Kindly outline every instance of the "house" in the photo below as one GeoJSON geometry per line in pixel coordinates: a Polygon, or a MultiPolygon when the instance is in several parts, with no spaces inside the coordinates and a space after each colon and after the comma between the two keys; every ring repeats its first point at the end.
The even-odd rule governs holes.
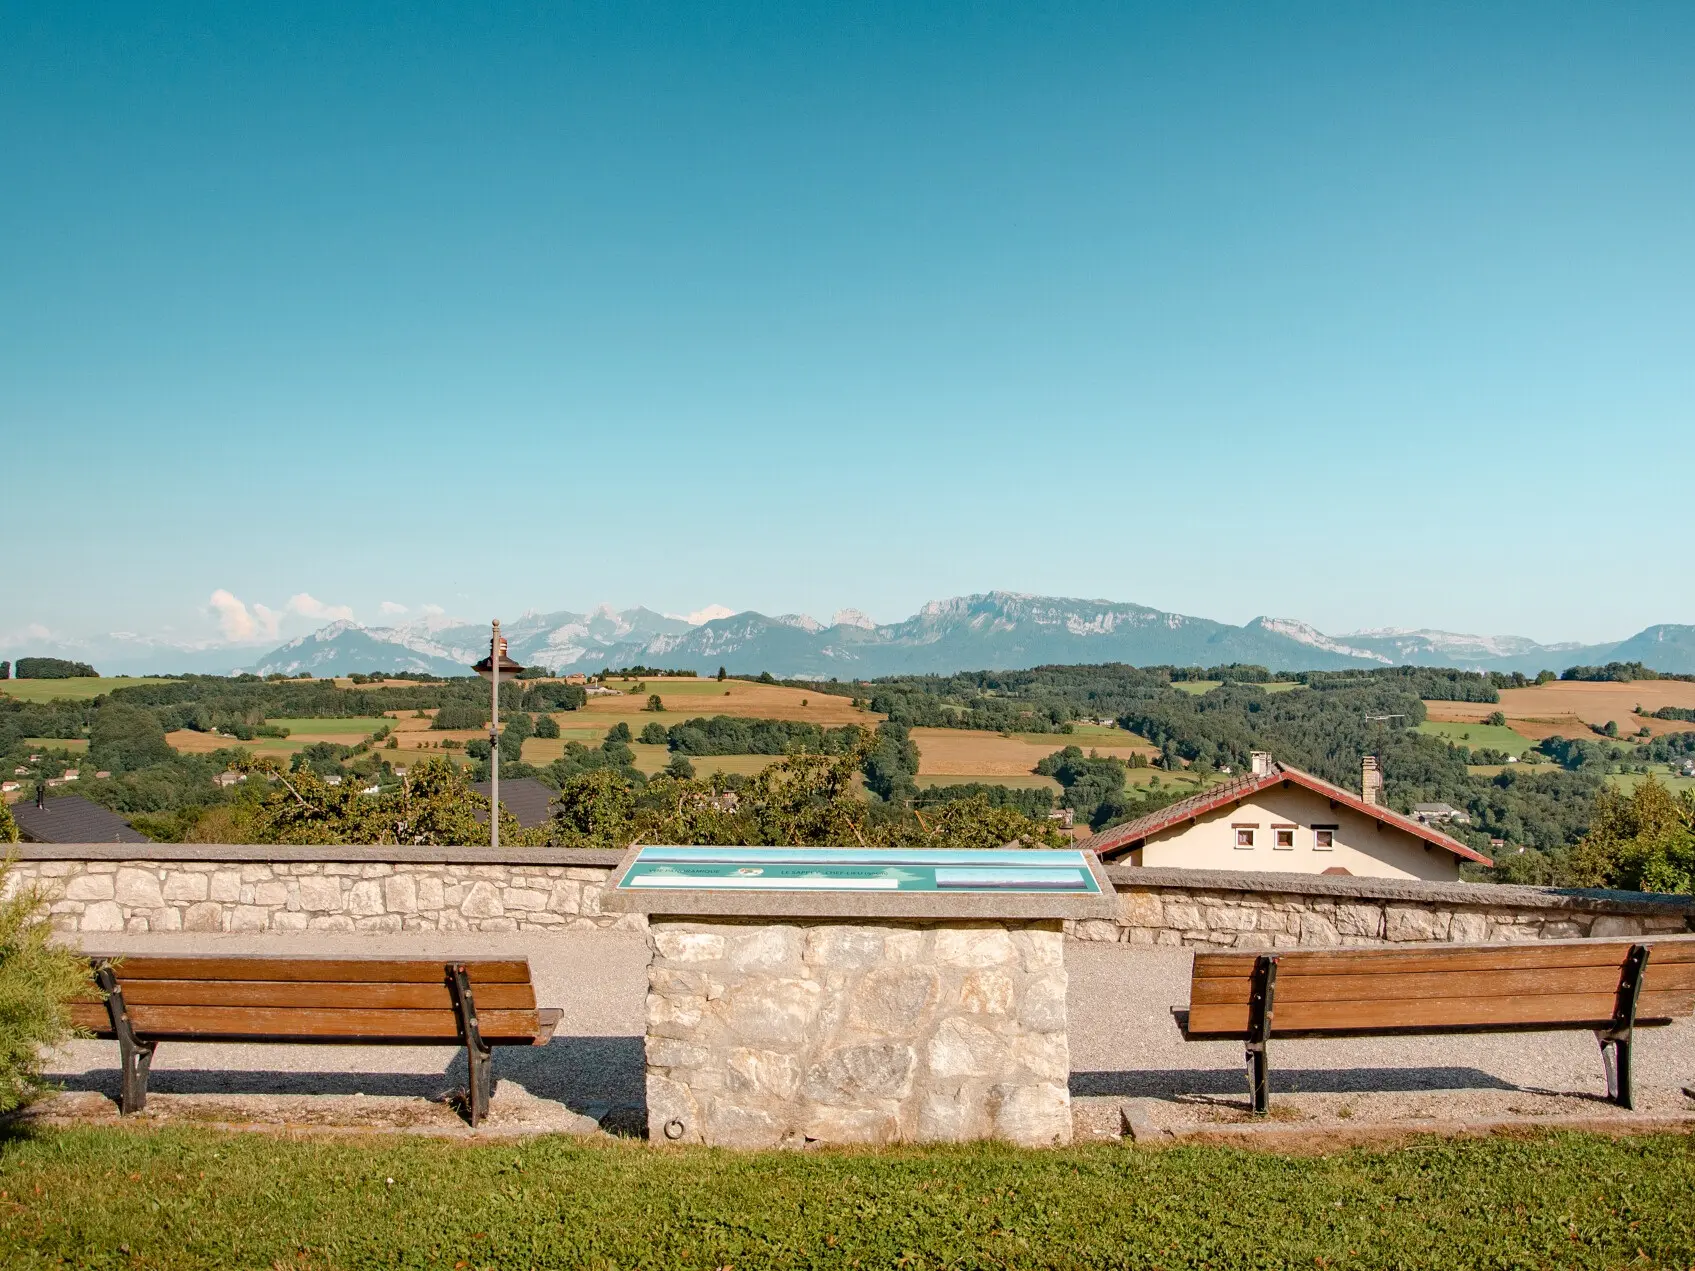
{"type": "Polygon", "coordinates": [[[229,788],[246,780],[246,775],[242,773],[226,771],[215,775],[213,779],[215,784],[222,788],[229,788]]]}
{"type": "MultiPolygon", "coordinates": [[[[554,791],[532,778],[513,778],[501,782],[500,799],[502,810],[516,817],[521,828],[530,829],[544,824],[551,820],[554,791]]],[[[472,783],[473,789],[486,798],[490,797],[492,785],[487,781],[472,783]]],[[[480,822],[487,823],[487,811],[480,809],[473,813],[480,822]]]]}
{"type": "Polygon", "coordinates": [[[1150,867],[1346,875],[1456,881],[1463,861],[1492,865],[1491,859],[1419,820],[1393,812],[1383,802],[1380,770],[1369,755],[1362,764],[1363,796],[1276,761],[1267,753],[1254,753],[1250,772],[1168,807],[1081,840],[1078,847],[1094,850],[1104,862],[1150,867]]]}
{"type": "Polygon", "coordinates": [[[0,784],[0,793],[11,793],[20,790],[22,783],[15,781],[6,781],[0,784]]]}
{"type": "Polygon", "coordinates": [[[79,796],[67,796],[44,800],[40,807],[32,803],[21,803],[13,806],[12,813],[23,840],[39,843],[101,843],[105,842],[146,843],[151,841],[116,814],[79,796]]]}
{"type": "Polygon", "coordinates": [[[1413,804],[1412,817],[1426,824],[1451,822],[1464,825],[1470,825],[1469,814],[1444,802],[1413,804]]]}
{"type": "Polygon", "coordinates": [[[571,685],[587,685],[587,677],[585,673],[570,673],[564,677],[564,682],[571,685]]]}
{"type": "Polygon", "coordinates": [[[1051,809],[1046,815],[1046,820],[1058,822],[1063,829],[1069,829],[1073,828],[1075,813],[1074,809],[1066,807],[1051,809]]]}
{"type": "Polygon", "coordinates": [[[79,780],[80,776],[80,769],[72,768],[68,768],[61,774],[63,782],[73,782],[79,780]]]}

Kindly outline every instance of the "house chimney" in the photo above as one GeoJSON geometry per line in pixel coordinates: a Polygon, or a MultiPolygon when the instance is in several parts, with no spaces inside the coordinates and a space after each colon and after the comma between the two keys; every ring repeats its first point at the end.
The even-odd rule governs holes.
{"type": "Polygon", "coordinates": [[[1362,795],[1364,803],[1374,806],[1384,806],[1382,774],[1380,770],[1377,757],[1372,755],[1365,755],[1362,759],[1362,795]]]}
{"type": "Polygon", "coordinates": [[[1251,773],[1255,776],[1262,776],[1270,774],[1272,767],[1272,758],[1269,752],[1259,751],[1254,751],[1250,753],[1251,765],[1251,773]]]}

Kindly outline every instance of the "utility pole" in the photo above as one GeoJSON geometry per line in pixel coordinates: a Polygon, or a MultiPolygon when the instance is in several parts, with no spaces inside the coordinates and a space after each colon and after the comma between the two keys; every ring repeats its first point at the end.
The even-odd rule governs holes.
{"type": "Polygon", "coordinates": [[[499,707],[499,689],[501,674],[516,675],[524,669],[506,656],[506,642],[500,633],[500,621],[496,618],[492,623],[490,657],[474,666],[475,671],[491,681],[490,763],[491,768],[490,847],[499,848],[499,764],[500,760],[499,707]]]}

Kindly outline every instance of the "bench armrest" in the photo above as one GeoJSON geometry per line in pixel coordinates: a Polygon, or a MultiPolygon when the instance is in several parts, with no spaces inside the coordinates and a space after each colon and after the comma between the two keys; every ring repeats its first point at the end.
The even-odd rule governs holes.
{"type": "Polygon", "coordinates": [[[561,1020],[563,1015],[562,1009],[556,1008],[540,1008],[537,1012],[539,1023],[536,1036],[533,1041],[533,1045],[544,1045],[548,1043],[561,1020]]]}

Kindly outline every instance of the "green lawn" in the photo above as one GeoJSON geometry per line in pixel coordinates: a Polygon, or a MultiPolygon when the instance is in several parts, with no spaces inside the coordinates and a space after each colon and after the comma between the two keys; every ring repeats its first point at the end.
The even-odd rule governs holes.
{"type": "MultiPolygon", "coordinates": [[[[1671,770],[1662,765],[1651,765],[1654,769],[1653,776],[1673,794],[1695,789],[1695,779],[1672,775],[1671,770]]],[[[1611,774],[1603,778],[1609,786],[1628,792],[1633,790],[1647,778],[1638,773],[1611,774]]]]}
{"type": "Polygon", "coordinates": [[[16,1134],[0,1143],[0,1260],[9,1267],[164,1268],[910,1268],[1539,1268],[1688,1267],[1695,1250],[1695,1140],[1675,1134],[1626,1138],[1574,1135],[1417,1142],[1399,1150],[1355,1150],[1298,1158],[1200,1146],[1148,1152],[1110,1144],[1046,1152],[984,1146],[747,1154],[553,1138],[477,1146],[398,1136],[341,1139],[169,1130],[90,1128],[16,1134]]]}
{"type": "Polygon", "coordinates": [[[83,753],[87,751],[89,744],[88,738],[53,738],[27,737],[21,739],[19,744],[32,750],[60,750],[77,753],[83,753]]]}
{"type": "Polygon", "coordinates": [[[326,736],[347,737],[351,740],[345,744],[351,744],[372,734],[380,727],[393,725],[395,721],[386,717],[355,717],[351,718],[279,718],[266,720],[268,724],[288,729],[292,733],[303,733],[326,736]]]}
{"type": "Polygon", "coordinates": [[[1486,747],[1519,756],[1534,746],[1534,742],[1508,727],[1475,723],[1427,721],[1418,725],[1416,731],[1457,744],[1461,744],[1474,748],[1486,747]]]}
{"type": "Polygon", "coordinates": [[[159,678],[89,677],[49,680],[21,680],[11,679],[0,681],[0,693],[25,702],[44,702],[52,700],[69,700],[84,701],[120,688],[169,682],[159,678]]]}
{"type": "MultiPolygon", "coordinates": [[[[1172,687],[1193,695],[1202,695],[1221,685],[1223,681],[1199,680],[1173,681],[1172,687]]],[[[1258,685],[1267,693],[1277,693],[1291,691],[1305,686],[1295,681],[1275,681],[1258,685]]]]}

